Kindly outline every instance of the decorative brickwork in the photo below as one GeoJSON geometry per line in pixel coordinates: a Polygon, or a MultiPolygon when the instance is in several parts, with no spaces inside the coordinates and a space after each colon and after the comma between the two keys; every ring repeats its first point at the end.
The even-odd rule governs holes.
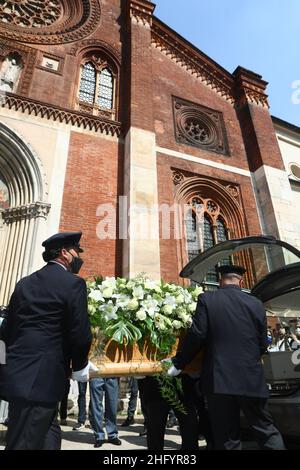
{"type": "Polygon", "coordinates": [[[152,27],[152,44],[178,64],[185,68],[189,73],[195,76],[227,100],[234,104],[235,98],[233,89],[234,85],[234,81],[231,74],[219,66],[189,43],[178,36],[165,25],[155,18],[152,27]]]}
{"type": "Polygon", "coordinates": [[[178,98],[173,98],[174,121],[175,127],[175,133],[177,142],[187,144],[207,150],[223,154],[228,154],[228,149],[224,121],[221,113],[202,106],[185,101],[178,98]]]}
{"type": "Polygon", "coordinates": [[[7,38],[17,41],[44,44],[60,44],[79,40],[91,34],[98,26],[100,19],[100,5],[98,0],[0,0],[0,35],[7,38]]]}
{"type": "Polygon", "coordinates": [[[235,70],[234,75],[236,78],[236,84],[237,106],[242,106],[247,103],[252,103],[262,107],[269,108],[268,97],[265,92],[268,84],[266,81],[262,80],[261,76],[249,70],[239,67],[235,70]]]}
{"type": "Polygon", "coordinates": [[[112,58],[114,58],[119,65],[121,61],[121,55],[118,50],[108,43],[102,40],[94,39],[87,39],[76,43],[71,49],[70,54],[75,56],[79,54],[83,54],[85,52],[91,49],[101,51],[102,53],[106,54],[112,58]]]}
{"type": "Polygon", "coordinates": [[[144,0],[131,0],[127,3],[129,3],[130,13],[130,18],[134,20],[135,20],[136,23],[140,23],[144,25],[145,26],[152,26],[152,16],[155,6],[155,5],[148,1],[144,0]]]}
{"type": "Polygon", "coordinates": [[[9,109],[19,110],[30,115],[39,116],[48,119],[69,124],[93,131],[98,131],[110,135],[119,137],[121,134],[121,123],[109,121],[97,117],[82,113],[65,109],[59,107],[49,106],[37,101],[21,98],[23,97],[6,93],[8,94],[0,94],[1,101],[3,106],[9,109]]]}

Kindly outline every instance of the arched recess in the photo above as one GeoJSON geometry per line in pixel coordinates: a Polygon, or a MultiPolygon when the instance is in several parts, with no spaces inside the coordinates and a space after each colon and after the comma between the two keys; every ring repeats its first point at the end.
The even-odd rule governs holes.
{"type": "Polygon", "coordinates": [[[104,117],[113,120],[118,120],[119,114],[120,77],[120,60],[118,55],[114,48],[103,42],[99,42],[96,44],[89,44],[76,51],[78,67],[77,68],[77,76],[75,82],[76,84],[74,100],[77,109],[95,115],[104,117]],[[93,103],[84,102],[80,100],[80,89],[83,67],[87,64],[91,64],[95,72],[95,98],[93,103]],[[111,73],[113,90],[112,93],[112,105],[110,109],[103,107],[97,103],[98,99],[100,76],[105,69],[111,73]]]}
{"type": "Polygon", "coordinates": [[[31,150],[16,133],[0,122],[0,178],[3,185],[7,190],[7,207],[0,208],[1,216],[0,233],[1,237],[0,242],[0,304],[7,304],[11,293],[19,279],[28,274],[34,252],[36,237],[40,219],[46,219],[51,206],[45,202],[45,187],[39,162],[31,150]]]}
{"type": "MultiPolygon", "coordinates": [[[[199,213],[203,215],[204,210],[206,219],[210,221],[214,232],[217,234],[220,229],[220,224],[226,228],[226,239],[239,238],[247,236],[244,212],[238,200],[231,193],[226,186],[216,181],[198,177],[185,178],[176,188],[175,195],[175,202],[184,208],[184,212],[194,205],[199,206],[199,213]]],[[[182,228],[181,232],[183,235],[178,242],[178,249],[179,271],[189,262],[187,244],[188,246],[186,230],[185,217],[182,217],[182,228]]],[[[251,258],[246,254],[241,254],[239,258],[232,261],[236,262],[243,263],[248,271],[246,282],[249,286],[252,282],[251,258]]]]}

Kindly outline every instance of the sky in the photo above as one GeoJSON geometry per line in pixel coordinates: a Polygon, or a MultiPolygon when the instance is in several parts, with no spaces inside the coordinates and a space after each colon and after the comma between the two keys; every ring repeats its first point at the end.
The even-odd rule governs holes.
{"type": "Polygon", "coordinates": [[[271,114],[300,127],[300,0],[155,0],[151,0],[156,4],[155,15],[182,36],[226,69],[232,73],[238,65],[251,70],[261,75],[269,83],[267,91],[269,95],[270,110],[271,114]]]}

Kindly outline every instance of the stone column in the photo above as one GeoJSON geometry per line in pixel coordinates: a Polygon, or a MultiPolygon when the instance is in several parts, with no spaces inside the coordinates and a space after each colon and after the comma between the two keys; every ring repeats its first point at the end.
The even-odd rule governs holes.
{"type": "Polygon", "coordinates": [[[131,277],[143,272],[153,279],[160,279],[159,213],[158,208],[156,144],[154,129],[151,36],[151,27],[154,5],[150,2],[143,0],[129,0],[126,5],[126,11],[128,24],[127,49],[130,66],[128,73],[128,95],[130,99],[128,113],[127,132],[125,140],[125,157],[124,194],[127,198],[128,218],[128,238],[124,240],[123,255],[123,275],[131,277]]]}
{"type": "Polygon", "coordinates": [[[39,226],[39,222],[46,219],[50,209],[50,205],[45,203],[36,202],[36,203],[21,206],[8,209],[2,211],[2,216],[6,234],[6,240],[5,249],[1,260],[0,272],[1,276],[0,297],[0,304],[6,305],[13,290],[17,282],[23,277],[29,273],[36,246],[35,242],[39,226]]]}

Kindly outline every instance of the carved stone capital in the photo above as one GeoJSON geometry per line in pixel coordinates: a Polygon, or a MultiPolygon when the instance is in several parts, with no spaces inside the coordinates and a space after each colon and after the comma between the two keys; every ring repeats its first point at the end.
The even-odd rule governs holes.
{"type": "Polygon", "coordinates": [[[4,223],[8,225],[18,221],[35,219],[40,218],[47,219],[51,206],[50,204],[40,202],[36,202],[36,203],[25,205],[20,206],[7,209],[1,211],[2,218],[4,223]]]}

